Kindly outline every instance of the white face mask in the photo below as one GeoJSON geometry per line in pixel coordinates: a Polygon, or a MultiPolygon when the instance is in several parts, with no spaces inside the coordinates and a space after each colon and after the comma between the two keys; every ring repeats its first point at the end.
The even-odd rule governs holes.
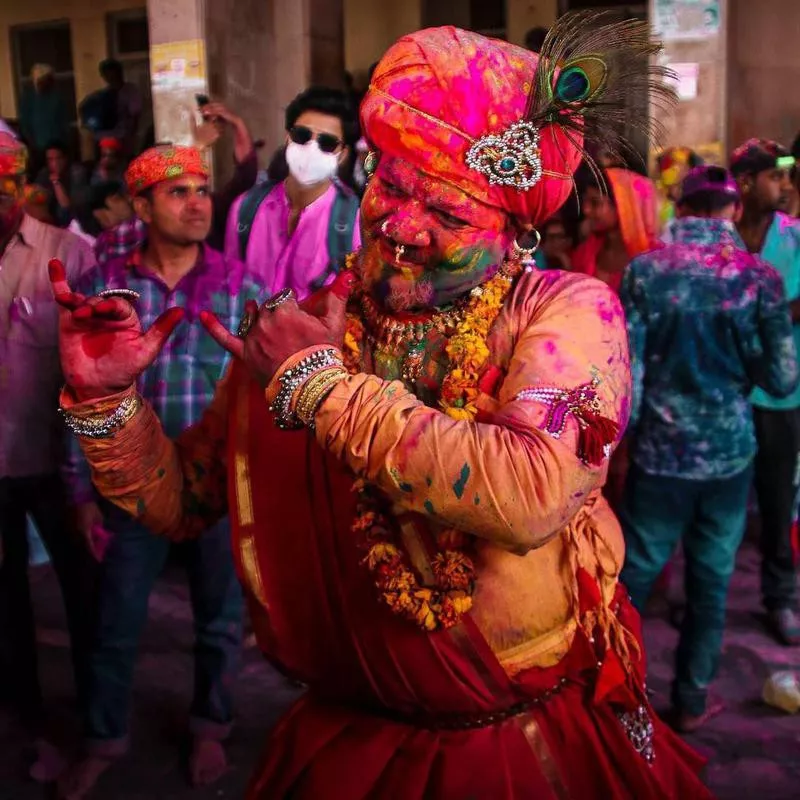
{"type": "Polygon", "coordinates": [[[286,148],[286,161],[291,175],[301,186],[312,186],[331,179],[336,175],[338,167],[338,159],[336,153],[325,153],[321,151],[315,139],[303,145],[293,142],[289,142],[286,148]]]}

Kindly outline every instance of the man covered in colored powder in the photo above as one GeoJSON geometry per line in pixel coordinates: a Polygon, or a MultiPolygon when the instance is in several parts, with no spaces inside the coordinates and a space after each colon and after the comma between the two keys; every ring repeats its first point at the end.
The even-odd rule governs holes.
{"type": "MultiPolygon", "coordinates": [[[[148,327],[163,313],[185,317],[163,349],[152,340],[148,352],[155,358],[138,377],[137,390],[155,412],[166,435],[175,438],[201,418],[230,359],[200,324],[199,312],[212,309],[229,328],[236,329],[247,301],[259,297],[260,288],[243,263],[227,258],[204,243],[212,222],[212,202],[206,167],[196,148],[172,146],[150,149],[133,161],[125,175],[138,217],[146,225],[146,242],[127,255],[106,262],[75,285],[83,296],[101,295],[99,310],[121,296],[133,301],[139,319],[148,327]]],[[[89,693],[82,708],[86,733],[85,753],[60,781],[63,797],[81,798],[103,772],[129,748],[128,728],[133,676],[139,637],[147,618],[149,596],[169,554],[169,539],[151,535],[143,521],[96,497],[75,437],[65,471],[83,535],[101,564],[97,631],[91,652],[89,693]]],[[[212,783],[227,767],[222,743],[233,723],[232,692],[241,644],[242,597],[232,558],[227,516],[211,523],[201,536],[190,543],[186,554],[196,634],[194,697],[191,710],[190,776],[194,784],[212,783]]],[[[103,353],[106,343],[99,337],[85,343],[86,353],[103,353]]]]}
{"type": "Polygon", "coordinates": [[[59,474],[59,454],[63,446],[64,432],[55,406],[63,379],[59,361],[58,314],[49,286],[46,264],[54,255],[63,261],[66,276],[74,282],[96,265],[90,247],[72,233],[44,223],[26,211],[25,177],[27,150],[18,139],[0,132],[0,547],[0,662],[4,691],[36,745],[36,759],[29,774],[38,781],[49,781],[60,766],[48,739],[51,731],[39,677],[36,630],[29,575],[28,515],[33,519],[48,552],[62,592],[70,637],[76,692],[80,700],[87,688],[86,663],[92,603],[93,564],[74,533],[66,496],[59,474]]]}
{"type": "Polygon", "coordinates": [[[737,182],[721,167],[697,167],[684,178],[672,244],[632,260],[625,274],[620,295],[627,316],[634,381],[631,433],[631,465],[620,515],[628,551],[622,577],[636,607],[642,609],[658,576],[683,540],[686,562],[687,609],[681,628],[672,693],[679,728],[689,733],[723,708],[708,692],[721,656],[728,586],[745,528],[756,441],[749,396],[754,385],[783,397],[794,391],[798,381],[797,357],[781,275],[743,247],[733,221],[741,209],[737,182]]]}
{"type": "Polygon", "coordinates": [[[101,493],[168,538],[196,535],[229,510],[233,525],[234,550],[260,646],[273,664],[311,688],[273,730],[247,797],[310,800],[514,798],[710,797],[696,775],[702,761],[654,716],[647,698],[639,620],[617,580],[625,550],[619,526],[600,494],[610,455],[628,418],[630,383],[624,316],[614,293],[590,277],[523,269],[516,238],[552,215],[570,193],[584,126],[599,120],[595,104],[615,79],[612,65],[655,51],[639,22],[599,27],[583,15],[563,17],[551,30],[540,55],[452,27],[421,31],[399,39],[377,67],[361,109],[366,136],[376,149],[361,210],[364,246],[334,283],[299,307],[289,291],[250,309],[237,339],[209,314],[203,320],[236,359],[203,420],[172,443],[133,384],[152,354],[141,342],[165,341],[176,321],[162,317],[143,335],[133,307],[119,299],[101,309],[74,295],[54,264],[54,291],[62,306],[62,350],[69,383],[61,398],[66,418],[79,437],[101,493]],[[600,84],[582,66],[556,71],[561,52],[577,59],[590,45],[617,55],[600,84]],[[106,354],[86,354],[86,344],[101,336],[106,354]]]}

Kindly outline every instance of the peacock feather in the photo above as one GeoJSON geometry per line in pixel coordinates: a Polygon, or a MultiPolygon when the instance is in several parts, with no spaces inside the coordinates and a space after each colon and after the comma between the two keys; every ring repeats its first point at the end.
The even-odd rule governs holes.
{"type": "Polygon", "coordinates": [[[525,120],[540,128],[548,124],[558,126],[584,157],[586,163],[602,184],[600,170],[581,141],[603,149],[619,158],[634,152],[625,135],[625,130],[638,129],[657,142],[662,134],[661,125],[650,115],[650,108],[632,107],[627,101],[632,93],[650,97],[650,103],[667,109],[675,103],[674,91],[668,80],[670,70],[655,63],[654,58],[662,49],[661,43],[652,40],[647,22],[637,20],[616,21],[603,11],[580,11],[565,14],[551,27],[539,54],[540,58],[530,94],[525,120]]]}

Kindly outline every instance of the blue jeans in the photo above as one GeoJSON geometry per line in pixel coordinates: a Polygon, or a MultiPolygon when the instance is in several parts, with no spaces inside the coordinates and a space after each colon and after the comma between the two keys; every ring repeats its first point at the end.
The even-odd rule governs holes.
{"type": "Polygon", "coordinates": [[[745,530],[748,493],[752,482],[752,467],[730,478],[715,480],[692,480],[649,475],[634,464],[630,469],[623,503],[619,514],[626,540],[626,559],[621,578],[629,591],[634,606],[641,611],[646,603],[654,583],[682,540],[685,554],[685,582],[687,605],[676,655],[676,673],[672,691],[672,701],[676,708],[696,716],[705,711],[708,687],[717,672],[724,630],[727,592],[735,564],[735,558],[745,530]]]}
{"type": "MultiPolygon", "coordinates": [[[[105,523],[112,535],[102,567],[98,605],[98,624],[89,664],[89,697],[85,715],[88,750],[96,755],[117,756],[127,751],[129,714],[134,667],[140,635],[147,618],[149,596],[170,552],[170,541],[151,533],[139,523],[119,510],[103,504],[105,523]]],[[[233,720],[232,689],[238,667],[242,637],[242,594],[235,571],[231,549],[229,524],[226,518],[195,540],[184,544],[195,630],[194,663],[194,695],[191,709],[190,730],[194,734],[222,740],[228,734],[233,720]]]]}

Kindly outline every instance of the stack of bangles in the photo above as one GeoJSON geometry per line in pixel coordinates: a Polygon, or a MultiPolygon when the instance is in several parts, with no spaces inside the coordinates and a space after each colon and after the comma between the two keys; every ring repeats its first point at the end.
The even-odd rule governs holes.
{"type": "MultiPolygon", "coordinates": [[[[322,403],[337,383],[348,376],[339,351],[333,347],[314,351],[284,371],[276,378],[278,389],[277,395],[269,407],[275,416],[275,423],[280,429],[291,430],[306,427],[313,430],[315,416],[322,403]]],[[[92,439],[109,438],[123,427],[136,415],[143,405],[142,397],[132,387],[114,410],[104,413],[86,413],[76,414],[62,407],[60,412],[68,429],[77,436],[92,439]]]]}
{"type": "Polygon", "coordinates": [[[142,399],[135,390],[131,389],[114,410],[109,413],[98,413],[82,415],[77,415],[61,407],[60,412],[68,429],[77,436],[92,439],[109,438],[128,423],[138,412],[142,406],[142,399]]]}
{"type": "Polygon", "coordinates": [[[315,425],[314,418],[322,403],[337,383],[348,376],[339,352],[335,347],[316,350],[305,356],[297,363],[279,373],[277,380],[278,391],[269,408],[274,413],[276,425],[281,429],[290,430],[306,427],[313,430],[315,425]]]}

